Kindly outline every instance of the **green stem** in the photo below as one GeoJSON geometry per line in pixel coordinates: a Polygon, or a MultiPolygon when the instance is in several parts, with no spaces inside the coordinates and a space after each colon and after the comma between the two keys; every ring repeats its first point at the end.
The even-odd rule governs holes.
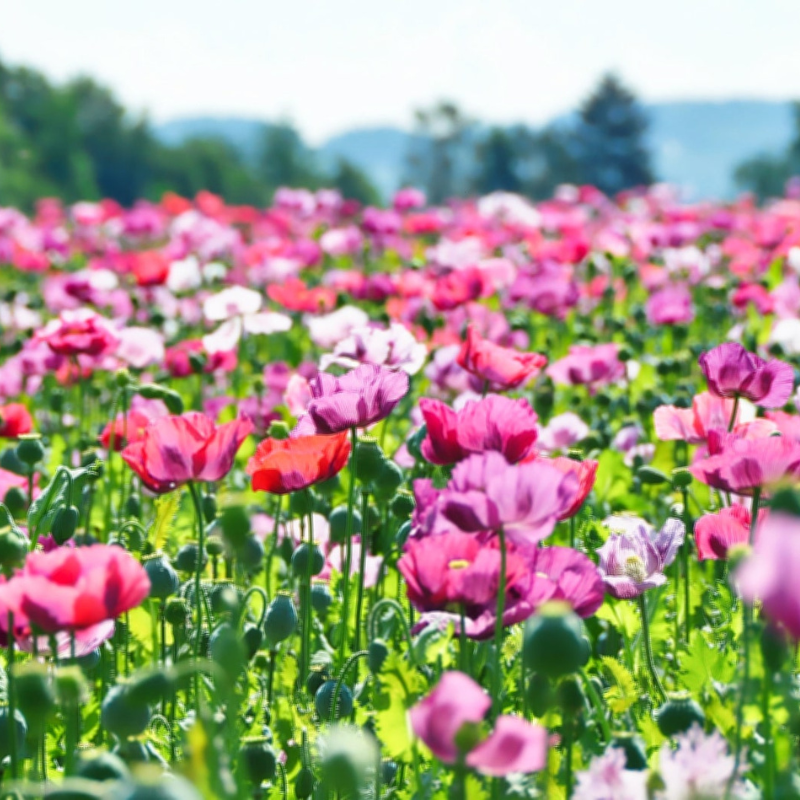
{"type": "Polygon", "coordinates": [[[459,670],[469,675],[469,668],[467,658],[466,618],[465,611],[465,605],[462,601],[459,606],[459,670]]]}
{"type": "Polygon", "coordinates": [[[734,404],[728,426],[728,433],[733,432],[732,431],[735,426],[738,413],[740,399],[737,394],[734,401],[734,404]]]}
{"type": "Polygon", "coordinates": [[[580,672],[584,685],[597,714],[597,718],[607,743],[611,741],[613,735],[610,725],[606,716],[603,703],[591,681],[583,669],[580,672]]]}
{"type": "Polygon", "coordinates": [[[334,688],[330,713],[330,721],[335,721],[339,696],[341,687],[343,683],[347,673],[352,665],[360,659],[368,656],[368,651],[364,650],[355,653],[346,661],[339,675],[334,688]]]}
{"type": "Polygon", "coordinates": [[[8,710],[8,733],[11,780],[16,780],[18,776],[17,732],[16,719],[16,691],[14,669],[15,657],[14,612],[8,611],[7,678],[8,710]]]}
{"type": "Polygon", "coordinates": [[[681,547],[681,559],[684,585],[683,589],[684,609],[684,633],[683,638],[684,644],[688,647],[690,631],[690,574],[689,543],[692,530],[692,521],[688,506],[688,493],[685,487],[682,492],[685,533],[684,541],[681,547]]]}
{"type": "Polygon", "coordinates": [[[649,623],[646,606],[643,593],[638,598],[638,602],[640,610],[642,631],[642,637],[646,662],[654,685],[660,697],[662,702],[666,701],[667,697],[656,670],[652,649],[650,635],[649,623]]]}
{"type": "MultiPolygon", "coordinates": [[[[357,461],[357,439],[356,428],[351,428],[351,450],[349,470],[350,474],[350,482],[348,491],[347,514],[345,538],[345,557],[342,577],[343,587],[342,613],[340,625],[340,633],[339,650],[340,660],[345,661],[349,636],[350,571],[352,559],[352,540],[354,524],[354,511],[357,461]]],[[[362,530],[365,522],[362,519],[362,530]]]]}
{"type": "Polygon", "coordinates": [[[765,768],[764,783],[764,796],[770,798],[774,796],[775,752],[770,707],[772,684],[773,677],[769,669],[765,664],[764,676],[762,688],[762,713],[764,729],[765,768]]]}
{"type": "Polygon", "coordinates": [[[573,775],[572,763],[573,757],[573,720],[570,715],[565,713],[562,728],[564,732],[565,762],[565,792],[566,800],[570,798],[572,793],[573,775]]]}
{"type": "Polygon", "coordinates": [[[408,622],[406,618],[404,610],[398,601],[391,598],[383,598],[374,605],[371,610],[367,622],[367,630],[370,641],[375,640],[375,621],[377,617],[378,611],[384,608],[389,608],[392,610],[402,626],[405,638],[408,645],[408,654],[410,662],[416,666],[416,658],[408,622]]]}
{"type": "Polygon", "coordinates": [[[503,631],[504,631],[503,618],[505,607],[507,560],[506,544],[504,531],[501,526],[498,531],[501,561],[500,562],[500,569],[496,613],[494,640],[495,649],[494,656],[493,693],[495,717],[502,712],[501,692],[502,684],[501,675],[503,631]]]}
{"type": "MultiPolygon", "coordinates": [[[[308,512],[308,538],[307,545],[308,549],[306,570],[303,576],[303,584],[301,593],[302,611],[302,646],[300,686],[305,687],[310,665],[310,649],[312,616],[311,599],[311,585],[313,554],[314,549],[312,511],[308,512]]],[[[310,494],[306,491],[306,495],[310,494]]]]}
{"type": "Polygon", "coordinates": [[[364,590],[366,563],[366,559],[368,547],[368,526],[367,522],[368,512],[368,504],[369,494],[364,490],[362,490],[362,529],[360,539],[359,564],[359,576],[357,586],[356,615],[355,624],[355,650],[359,650],[361,646],[361,624],[364,590]]]}
{"type": "MultiPolygon", "coordinates": [[[[202,637],[203,605],[201,594],[201,581],[203,568],[204,536],[205,531],[204,520],[199,494],[194,482],[190,481],[188,485],[194,506],[198,532],[197,553],[197,560],[194,579],[196,614],[196,627],[193,653],[195,662],[199,660],[202,637]]],[[[200,708],[200,690],[201,682],[199,672],[195,672],[194,677],[195,711],[199,716],[200,708]]]]}

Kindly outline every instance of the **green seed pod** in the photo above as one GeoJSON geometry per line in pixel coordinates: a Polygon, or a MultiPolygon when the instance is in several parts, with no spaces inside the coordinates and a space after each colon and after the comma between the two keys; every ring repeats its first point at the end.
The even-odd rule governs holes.
{"type": "Polygon", "coordinates": [[[205,493],[201,499],[201,508],[206,525],[212,523],[216,517],[217,513],[217,503],[214,495],[205,493]]]}
{"type": "Polygon", "coordinates": [[[548,602],[541,607],[535,616],[528,620],[525,631],[524,645],[527,662],[535,672],[539,672],[551,678],[558,678],[575,672],[586,663],[588,656],[586,642],[582,634],[582,624],[580,619],[567,604],[559,602],[548,602]]]}
{"type": "Polygon", "coordinates": [[[688,487],[693,482],[693,477],[687,468],[677,468],[672,471],[672,482],[674,487],[679,489],[688,487]]]}
{"type": "Polygon", "coordinates": [[[237,631],[228,622],[217,626],[210,635],[208,648],[210,658],[232,676],[237,676],[245,667],[245,652],[244,645],[237,631]]]}
{"type": "Polygon", "coordinates": [[[4,498],[4,503],[15,519],[23,518],[28,506],[28,499],[24,490],[19,487],[11,487],[7,492],[4,498]]]}
{"type": "Polygon", "coordinates": [[[169,672],[159,668],[141,670],[136,673],[127,686],[127,691],[130,702],[136,704],[154,705],[170,695],[175,688],[175,682],[169,672]]]}
{"type": "Polygon", "coordinates": [[[671,695],[667,701],[655,712],[655,718],[659,729],[664,736],[671,737],[686,731],[695,723],[703,726],[705,722],[705,716],[703,710],[691,697],[688,693],[677,693],[671,695]]]}
{"type": "Polygon", "coordinates": [[[327,668],[316,667],[311,669],[306,679],[306,688],[310,696],[315,696],[320,687],[331,678],[327,668]]]}
{"type": "Polygon", "coordinates": [[[567,715],[572,715],[576,716],[582,713],[586,710],[586,700],[581,683],[575,678],[570,676],[562,680],[558,686],[557,691],[558,703],[567,715]]]}
{"type": "Polygon", "coordinates": [[[89,695],[88,685],[81,666],[66,666],[58,669],[55,675],[54,683],[56,696],[60,705],[67,707],[76,708],[87,702],[89,695]]]}
{"type": "Polygon", "coordinates": [[[264,622],[264,629],[267,639],[272,647],[293,635],[297,628],[298,622],[298,615],[290,593],[279,592],[269,605],[264,622]]]}
{"type": "Polygon", "coordinates": [[[220,580],[214,584],[211,590],[209,599],[212,612],[217,615],[228,614],[232,615],[238,612],[240,599],[235,585],[227,580],[220,580]]]}
{"type": "Polygon", "coordinates": [[[180,585],[179,577],[166,556],[161,553],[157,553],[144,559],[144,568],[151,583],[150,597],[163,600],[177,592],[180,585]]]}
{"type": "Polygon", "coordinates": [[[405,520],[413,513],[415,506],[415,500],[411,493],[404,491],[400,491],[395,494],[390,503],[390,509],[395,516],[399,519],[405,520]]]}
{"type": "Polygon", "coordinates": [[[41,461],[45,455],[45,450],[39,434],[26,434],[20,436],[16,449],[16,454],[18,458],[22,463],[32,467],[41,461]]]}
{"type": "MultiPolygon", "coordinates": [[[[339,544],[345,542],[347,527],[347,506],[338,506],[332,510],[329,518],[330,532],[330,538],[332,542],[339,544]]],[[[354,509],[353,512],[353,534],[360,534],[362,529],[362,519],[360,513],[354,509]]]]}
{"type": "MultiPolygon", "coordinates": [[[[334,693],[337,683],[335,680],[328,680],[319,688],[315,695],[314,701],[317,714],[321,720],[330,720],[334,693]]],[[[337,706],[333,718],[338,719],[349,716],[352,712],[353,708],[353,696],[349,687],[343,683],[339,687],[337,699],[337,706]]]]}
{"type": "Polygon", "coordinates": [[[263,642],[264,635],[261,628],[251,623],[246,623],[242,633],[242,640],[246,658],[249,662],[259,650],[263,642]]]}
{"type": "Polygon", "coordinates": [[[358,439],[356,447],[356,475],[359,481],[363,483],[371,483],[383,466],[387,459],[375,438],[368,436],[363,436],[358,439]]]}
{"type": "Polygon", "coordinates": [[[51,533],[57,544],[62,545],[66,543],[74,535],[77,525],[79,517],[78,509],[73,506],[62,506],[56,513],[51,526],[51,533]]]}
{"type": "Polygon", "coordinates": [[[527,699],[528,705],[535,716],[539,717],[543,717],[554,704],[556,698],[551,682],[547,676],[539,673],[534,673],[528,682],[525,690],[527,695],[527,699]]]}
{"type": "Polygon", "coordinates": [[[14,672],[14,681],[16,689],[18,707],[33,732],[41,732],[45,727],[56,706],[56,700],[46,666],[36,661],[29,661],[22,664],[15,665],[14,672]]]}
{"type": "Polygon", "coordinates": [[[127,781],[130,777],[130,772],[124,762],[117,756],[109,752],[99,751],[93,751],[90,755],[84,756],[79,760],[76,770],[78,776],[95,782],[118,781],[127,781]]]}
{"type": "Polygon", "coordinates": [[[404,473],[398,464],[393,461],[387,460],[374,477],[371,483],[372,492],[377,500],[388,500],[394,497],[395,494],[404,481],[404,473]]]}
{"type": "Polygon", "coordinates": [[[189,611],[187,603],[183,598],[177,597],[173,597],[168,600],[165,607],[165,618],[168,623],[174,627],[179,628],[184,628],[187,622],[189,611]]]}
{"type": "Polygon", "coordinates": [[[370,644],[368,648],[368,656],[367,661],[370,672],[374,675],[379,674],[389,654],[389,648],[386,642],[380,639],[375,639],[370,644]]]}
{"type": "Polygon", "coordinates": [[[255,575],[264,568],[264,564],[265,550],[262,542],[255,534],[251,533],[245,537],[243,545],[236,550],[237,559],[239,564],[249,576],[255,575]]]}
{"type": "Polygon", "coordinates": [[[304,518],[314,510],[314,501],[313,496],[310,492],[302,491],[291,493],[289,500],[289,513],[291,517],[304,518]]]}
{"type": "Polygon", "coordinates": [[[274,420],[270,422],[266,437],[278,440],[284,440],[289,438],[291,432],[287,423],[281,420],[274,420]]]}
{"type": "Polygon", "coordinates": [[[225,545],[220,536],[212,535],[206,539],[206,551],[209,556],[218,558],[225,553],[225,545]]]}
{"type": "Polygon", "coordinates": [[[27,476],[29,473],[29,467],[19,459],[15,447],[11,447],[3,451],[0,455],[0,467],[21,476],[27,476]]]}
{"type": "Polygon", "coordinates": [[[63,389],[56,387],[49,394],[49,403],[51,411],[55,413],[60,413],[63,411],[65,399],[65,394],[63,389]]]}
{"type": "Polygon", "coordinates": [[[317,614],[321,616],[325,615],[332,604],[333,600],[330,590],[326,582],[313,582],[311,588],[311,603],[312,607],[317,614]]]}
{"type": "MultiPolygon", "coordinates": [[[[175,566],[180,572],[194,573],[197,568],[198,553],[199,549],[197,542],[188,542],[181,547],[176,555],[175,566]]],[[[206,552],[202,552],[202,564],[203,568],[207,562],[206,552]]]]}
{"type": "Polygon", "coordinates": [[[294,550],[291,559],[292,572],[299,578],[303,578],[309,574],[313,575],[317,575],[323,571],[325,560],[323,553],[315,543],[311,545],[307,543],[303,543],[294,550]]]}
{"type": "Polygon", "coordinates": [[[299,800],[306,800],[312,796],[315,784],[314,773],[309,767],[303,767],[298,773],[295,779],[294,785],[295,797],[299,800]]]}
{"type": "Polygon", "coordinates": [[[0,533],[0,565],[6,570],[22,565],[27,555],[27,540],[10,530],[0,533]]]}
{"type": "Polygon", "coordinates": [[[319,746],[320,754],[319,760],[322,784],[327,792],[335,792],[344,797],[358,797],[366,785],[378,759],[378,747],[373,738],[364,734],[360,729],[346,725],[337,725],[329,728],[322,738],[319,746]]]}
{"type": "Polygon", "coordinates": [[[277,766],[276,754],[265,737],[244,739],[239,754],[246,775],[254,786],[259,786],[265,781],[270,780],[275,777],[277,766]]]}
{"type": "Polygon", "coordinates": [[[245,540],[251,529],[250,517],[242,506],[231,506],[224,509],[219,518],[219,526],[224,540],[230,545],[232,549],[237,550],[244,545],[245,540]]]}
{"type": "Polygon", "coordinates": [[[636,476],[643,484],[650,485],[658,485],[670,483],[670,478],[662,471],[650,466],[642,466],[636,471],[636,476]]]}
{"type": "Polygon", "coordinates": [[[116,685],[111,688],[103,700],[101,708],[101,723],[104,728],[121,740],[136,736],[144,732],[150,722],[151,710],[146,704],[134,702],[125,685],[116,685]]]}
{"type": "Polygon", "coordinates": [[[783,632],[771,625],[767,624],[762,628],[760,636],[760,646],[764,663],[767,669],[774,673],[779,673],[789,657],[790,653],[789,645],[786,637],[783,632]]]}
{"type": "Polygon", "coordinates": [[[611,746],[617,748],[621,749],[625,752],[626,760],[625,769],[629,770],[642,771],[647,769],[648,763],[644,744],[639,737],[631,733],[616,733],[611,742],[611,746]]]}

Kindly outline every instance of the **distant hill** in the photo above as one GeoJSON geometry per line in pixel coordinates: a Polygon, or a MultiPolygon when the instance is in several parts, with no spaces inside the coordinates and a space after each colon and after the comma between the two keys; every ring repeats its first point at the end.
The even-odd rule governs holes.
{"type": "MultiPolygon", "coordinates": [[[[793,126],[790,103],[781,101],[733,100],[729,101],[685,101],[645,104],[651,120],[650,139],[658,179],[682,186],[688,198],[729,198],[736,192],[731,174],[741,161],[758,154],[779,152],[787,146],[792,136],[793,126]]],[[[330,138],[317,151],[320,161],[327,165],[342,157],[362,168],[386,197],[398,187],[402,178],[407,151],[414,135],[402,129],[388,126],[354,129],[330,138]]],[[[193,136],[218,136],[226,139],[247,157],[252,157],[263,121],[243,118],[204,117],[180,119],[160,125],[155,132],[166,143],[175,144],[193,136]]]]}

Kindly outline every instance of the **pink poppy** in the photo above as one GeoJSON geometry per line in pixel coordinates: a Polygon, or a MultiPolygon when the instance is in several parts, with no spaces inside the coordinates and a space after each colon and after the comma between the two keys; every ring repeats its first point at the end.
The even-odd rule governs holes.
{"type": "Polygon", "coordinates": [[[694,318],[694,312],[691,293],[685,285],[678,284],[666,287],[655,292],[649,297],[645,305],[645,311],[648,321],[655,325],[671,325],[691,323],[694,318]]]}
{"type": "Polygon", "coordinates": [[[546,357],[537,353],[521,353],[513,349],[501,347],[481,338],[471,323],[468,327],[466,340],[462,346],[457,359],[459,365],[496,390],[506,390],[515,388],[536,375],[547,362],[546,357]]]}
{"type": "Polygon", "coordinates": [[[550,365],[545,373],[557,384],[570,385],[584,384],[593,388],[616,381],[625,376],[625,366],[618,358],[618,345],[614,343],[589,346],[583,345],[574,345],[570,347],[568,355],[550,365]]]}
{"type": "MultiPolygon", "coordinates": [[[[727,559],[729,550],[735,545],[748,544],[752,517],[750,509],[741,504],[734,504],[711,514],[705,514],[696,521],[694,531],[699,561],[709,559],[714,560],[727,559]]],[[[759,525],[762,524],[768,513],[768,509],[762,509],[759,513],[759,525]]]]}

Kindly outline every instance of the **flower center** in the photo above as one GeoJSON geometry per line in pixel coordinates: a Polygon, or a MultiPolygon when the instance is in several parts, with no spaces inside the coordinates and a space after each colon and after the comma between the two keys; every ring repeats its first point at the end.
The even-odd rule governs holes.
{"type": "Polygon", "coordinates": [[[641,583],[645,581],[647,577],[647,573],[644,562],[638,555],[632,554],[627,557],[623,570],[624,574],[637,583],[641,583]]]}
{"type": "Polygon", "coordinates": [[[448,564],[448,568],[456,570],[461,569],[467,568],[470,564],[469,560],[463,559],[453,559],[448,564]]]}

